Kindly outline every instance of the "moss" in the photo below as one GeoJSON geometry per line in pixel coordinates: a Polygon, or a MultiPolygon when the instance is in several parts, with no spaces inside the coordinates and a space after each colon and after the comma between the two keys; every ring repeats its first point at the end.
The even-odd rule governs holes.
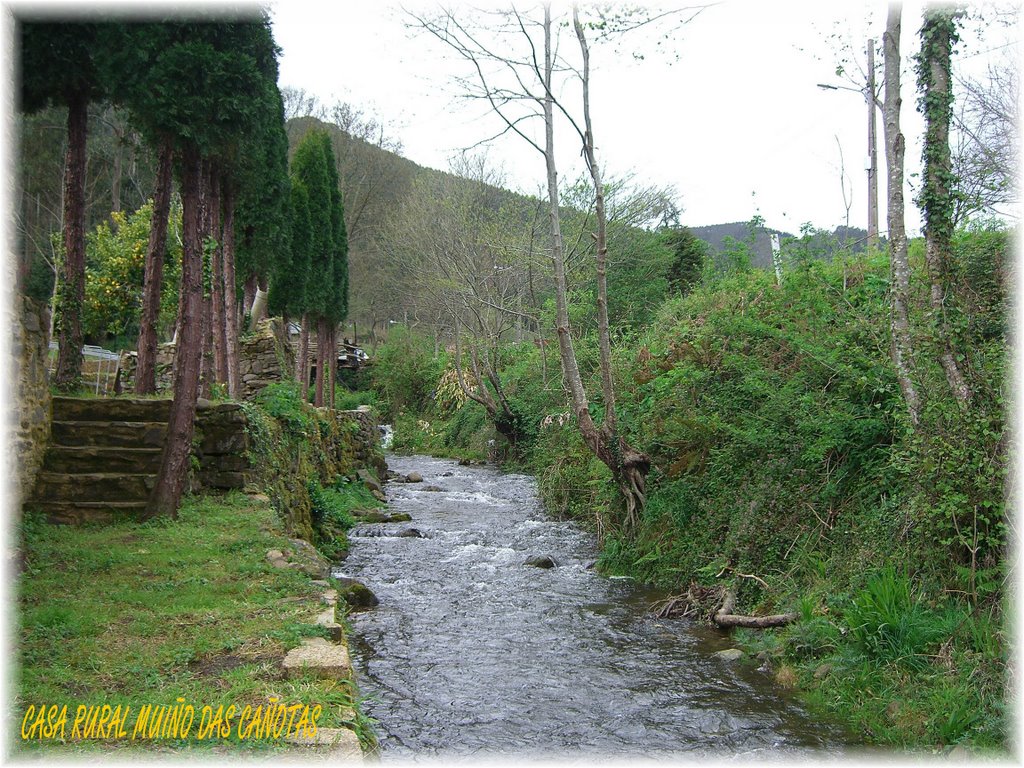
{"type": "MultiPolygon", "coordinates": [[[[338,536],[338,520],[327,519],[318,511],[316,495],[325,488],[333,488],[340,478],[353,476],[369,457],[371,465],[383,466],[383,457],[372,438],[351,415],[314,407],[303,401],[296,385],[288,382],[267,386],[254,403],[242,404],[247,416],[250,441],[249,460],[255,472],[255,483],[267,494],[289,533],[323,547],[327,557],[337,556],[347,549],[347,543],[338,536]]],[[[349,502],[349,507],[373,505],[374,499],[355,494],[349,502]]]]}

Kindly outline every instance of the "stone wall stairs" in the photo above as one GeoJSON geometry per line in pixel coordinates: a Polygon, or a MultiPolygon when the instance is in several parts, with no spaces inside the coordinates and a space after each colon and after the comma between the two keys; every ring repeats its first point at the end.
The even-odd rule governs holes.
{"type": "Polygon", "coordinates": [[[106,522],[123,517],[138,519],[154,486],[166,433],[170,404],[169,399],[100,399],[53,397],[51,439],[31,497],[25,506],[41,510],[53,523],[71,523],[106,522]]]}

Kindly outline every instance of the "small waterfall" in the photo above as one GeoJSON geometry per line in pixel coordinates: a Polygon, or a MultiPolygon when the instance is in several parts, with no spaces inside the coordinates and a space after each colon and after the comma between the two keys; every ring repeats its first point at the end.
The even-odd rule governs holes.
{"type": "Polygon", "coordinates": [[[379,426],[381,434],[381,446],[384,451],[390,450],[392,444],[394,431],[392,424],[384,424],[379,426]]]}

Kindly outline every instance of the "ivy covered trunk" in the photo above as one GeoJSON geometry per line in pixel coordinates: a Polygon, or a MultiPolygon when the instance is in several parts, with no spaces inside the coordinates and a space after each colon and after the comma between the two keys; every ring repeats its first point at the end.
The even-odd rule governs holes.
{"type": "Polygon", "coordinates": [[[156,394],[156,354],[158,342],[156,328],[159,316],[163,274],[163,265],[171,200],[173,144],[168,137],[160,145],[156,186],[154,192],[152,218],[144,272],[144,287],[142,312],[137,350],[137,364],[135,385],[135,393],[141,395],[156,394]]]}
{"type": "Polygon", "coordinates": [[[147,518],[164,515],[175,518],[186,483],[199,387],[202,340],[201,335],[203,292],[202,269],[203,262],[200,226],[200,162],[197,149],[189,148],[182,159],[183,250],[180,311],[176,360],[173,378],[173,399],[168,421],[167,434],[155,485],[146,513],[147,518]]]}
{"type": "Polygon", "coordinates": [[[83,93],[69,99],[67,124],[68,144],[65,162],[64,195],[64,280],[59,292],[56,316],[59,339],[59,350],[54,385],[62,391],[72,391],[80,385],[83,344],[81,322],[85,282],[85,185],[88,99],[83,93]]]}
{"type": "Polygon", "coordinates": [[[930,298],[938,356],[949,386],[958,403],[965,408],[971,401],[971,391],[959,366],[947,317],[946,297],[949,293],[949,262],[952,246],[954,206],[953,195],[953,176],[949,142],[949,130],[953,99],[951,77],[951,57],[953,44],[957,41],[956,20],[963,12],[954,6],[930,5],[925,12],[925,19],[921,31],[922,47],[918,62],[919,85],[921,92],[920,107],[925,116],[926,128],[923,155],[923,184],[919,199],[924,217],[925,255],[930,283],[930,298]]]}

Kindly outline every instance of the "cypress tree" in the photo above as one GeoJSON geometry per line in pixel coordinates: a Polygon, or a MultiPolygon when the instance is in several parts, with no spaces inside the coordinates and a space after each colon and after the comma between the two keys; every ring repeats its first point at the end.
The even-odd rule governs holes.
{"type": "Polygon", "coordinates": [[[156,58],[165,88],[154,89],[152,101],[162,103],[168,132],[174,137],[175,150],[180,159],[184,247],[178,340],[174,378],[174,396],[168,426],[168,435],[146,516],[165,515],[176,516],[186,477],[198,394],[202,341],[200,325],[202,313],[202,249],[200,211],[203,158],[225,158],[255,123],[265,80],[257,65],[258,54],[250,25],[267,23],[265,15],[247,21],[183,23],[182,35],[156,58]]]}
{"type": "Polygon", "coordinates": [[[291,249],[278,259],[271,277],[268,305],[270,313],[284,316],[301,314],[305,308],[305,300],[310,263],[311,225],[309,209],[309,196],[305,186],[301,181],[293,180],[291,185],[290,210],[291,249]]]}
{"type": "Polygon", "coordinates": [[[317,369],[314,402],[320,408],[324,403],[324,386],[328,373],[329,319],[332,302],[335,298],[334,281],[334,243],[333,228],[334,212],[331,169],[333,163],[326,134],[320,130],[308,133],[297,148],[292,163],[292,175],[307,188],[309,199],[310,225],[310,269],[304,307],[308,322],[315,322],[317,329],[317,369]]]}
{"type": "Polygon", "coordinates": [[[93,55],[97,47],[98,25],[93,23],[53,22],[22,19],[19,24],[22,82],[20,96],[22,110],[29,114],[48,106],[63,106],[67,108],[67,150],[64,167],[64,205],[63,216],[64,274],[56,302],[56,325],[59,336],[59,354],[54,384],[63,391],[75,390],[80,382],[83,346],[81,320],[85,280],[85,206],[87,111],[89,103],[105,96],[102,80],[94,64],[93,55]]]}

